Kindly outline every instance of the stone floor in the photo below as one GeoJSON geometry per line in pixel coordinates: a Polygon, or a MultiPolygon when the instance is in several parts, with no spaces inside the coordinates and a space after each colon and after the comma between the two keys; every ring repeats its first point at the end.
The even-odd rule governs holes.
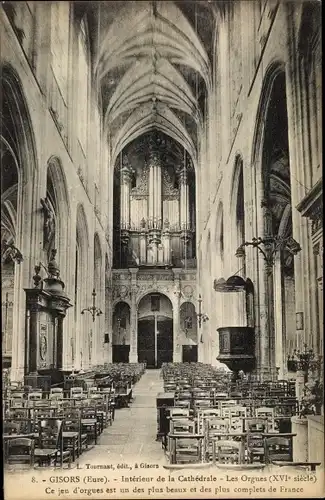
{"type": "Polygon", "coordinates": [[[98,444],[88,451],[82,454],[79,460],[80,467],[86,463],[94,463],[98,464],[103,463],[120,461],[125,462],[131,461],[144,462],[148,461],[159,464],[165,463],[166,459],[160,443],[156,441],[157,423],[156,397],[158,392],[163,391],[163,387],[162,378],[160,378],[160,370],[147,370],[140,380],[133,388],[133,401],[129,408],[123,408],[116,410],[115,416],[115,420],[112,425],[106,428],[98,439],[98,444]]]}

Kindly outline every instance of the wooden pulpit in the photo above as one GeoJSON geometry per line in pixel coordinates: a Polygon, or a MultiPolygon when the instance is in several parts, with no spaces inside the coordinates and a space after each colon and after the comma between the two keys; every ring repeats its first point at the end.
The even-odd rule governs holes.
{"type": "Polygon", "coordinates": [[[43,280],[39,274],[41,269],[40,265],[35,267],[34,288],[29,289],[25,289],[26,297],[26,317],[25,340],[25,384],[34,387],[41,387],[47,391],[49,385],[61,382],[63,378],[62,365],[63,341],[63,323],[67,310],[71,305],[70,300],[67,296],[64,290],[65,286],[63,281],[59,278],[60,272],[57,264],[55,260],[56,250],[52,250],[51,258],[49,262],[47,270],[48,276],[43,280]]]}

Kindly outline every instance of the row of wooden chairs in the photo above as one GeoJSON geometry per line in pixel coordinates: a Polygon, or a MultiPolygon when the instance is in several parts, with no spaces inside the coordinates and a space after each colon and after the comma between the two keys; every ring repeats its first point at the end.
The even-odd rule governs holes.
{"type": "Polygon", "coordinates": [[[204,408],[210,408],[212,407],[222,409],[223,407],[236,406],[245,406],[248,416],[254,416],[257,409],[263,407],[273,409],[275,416],[290,417],[297,414],[298,410],[298,403],[296,399],[282,399],[280,398],[271,400],[262,398],[260,399],[228,399],[216,394],[191,393],[187,391],[175,393],[175,406],[192,409],[195,413],[204,408]]]}
{"type": "Polygon", "coordinates": [[[216,462],[225,461],[231,463],[264,463],[268,461],[272,450],[272,460],[292,460],[292,436],[270,433],[267,420],[259,418],[251,419],[244,419],[244,428],[239,432],[232,429],[231,419],[224,419],[209,416],[200,419],[180,418],[171,418],[170,429],[167,439],[167,452],[171,464],[188,463],[216,462]]]}

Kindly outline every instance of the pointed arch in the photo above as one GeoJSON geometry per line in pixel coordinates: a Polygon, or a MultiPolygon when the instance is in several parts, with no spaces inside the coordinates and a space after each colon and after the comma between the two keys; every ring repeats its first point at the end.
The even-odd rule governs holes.
{"type": "MultiPolygon", "coordinates": [[[[2,103],[7,102],[11,120],[13,123],[13,130],[9,134],[8,145],[15,153],[19,176],[23,185],[32,177],[35,168],[37,170],[37,163],[36,145],[31,118],[28,109],[27,102],[21,81],[19,76],[15,69],[7,62],[3,62],[0,66],[0,71],[2,99],[2,103]]],[[[6,129],[6,123],[2,119],[2,124],[1,137],[3,137],[6,129]]]]}
{"type": "Polygon", "coordinates": [[[255,127],[253,139],[252,156],[252,160],[251,164],[254,165],[261,159],[265,133],[265,128],[266,122],[265,118],[270,102],[274,83],[279,74],[283,73],[285,70],[284,62],[280,61],[274,61],[269,66],[266,71],[258,107],[255,123],[255,127]]]}
{"type": "MultiPolygon", "coordinates": [[[[241,155],[237,153],[235,160],[235,164],[232,178],[230,202],[231,224],[231,230],[232,248],[236,249],[245,242],[245,207],[244,202],[245,198],[244,193],[244,177],[243,160],[241,155]]],[[[240,268],[241,274],[245,274],[245,258],[243,255],[240,268]]]]}
{"type": "MultiPolygon", "coordinates": [[[[71,212],[70,202],[66,176],[60,159],[55,156],[51,156],[47,163],[47,188],[46,197],[49,198],[54,212],[55,234],[52,236],[54,240],[52,244],[55,248],[59,249],[60,258],[60,262],[62,262],[66,253],[68,239],[69,223],[71,212]]],[[[49,241],[48,255],[49,255],[51,243],[49,241]]]]}

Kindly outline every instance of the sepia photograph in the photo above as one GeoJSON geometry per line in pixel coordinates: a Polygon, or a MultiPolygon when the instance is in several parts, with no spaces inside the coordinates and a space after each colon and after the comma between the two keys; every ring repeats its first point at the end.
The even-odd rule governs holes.
{"type": "Polygon", "coordinates": [[[324,465],[323,246],[322,140],[322,6],[320,0],[159,0],[43,1],[2,1],[0,8],[0,69],[2,390],[4,500],[99,500],[275,498],[322,498],[325,494],[324,465]]]}

